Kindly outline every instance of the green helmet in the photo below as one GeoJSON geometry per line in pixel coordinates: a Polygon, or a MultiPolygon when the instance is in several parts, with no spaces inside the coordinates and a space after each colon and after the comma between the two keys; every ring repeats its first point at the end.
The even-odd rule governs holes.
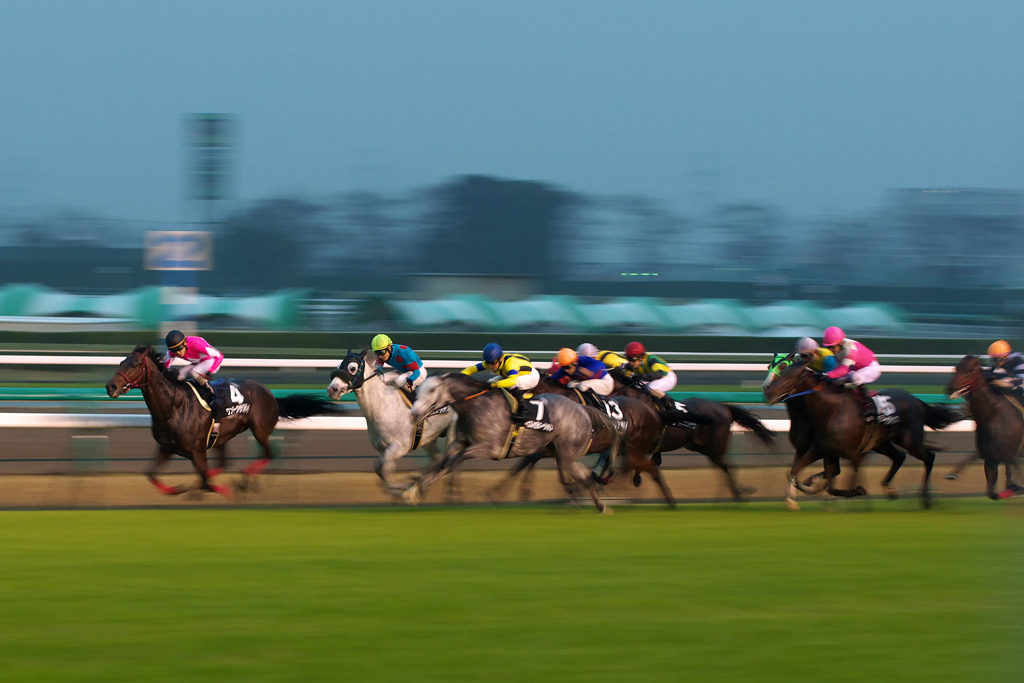
{"type": "Polygon", "coordinates": [[[375,352],[383,350],[392,345],[392,340],[385,334],[377,334],[372,338],[371,345],[371,350],[375,352]]]}

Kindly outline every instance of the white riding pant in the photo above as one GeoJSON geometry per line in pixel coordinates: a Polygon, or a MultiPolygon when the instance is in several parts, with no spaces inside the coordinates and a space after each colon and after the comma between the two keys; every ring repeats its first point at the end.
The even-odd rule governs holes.
{"type": "Polygon", "coordinates": [[[610,395],[614,390],[614,379],[610,374],[606,374],[604,377],[585,380],[574,380],[569,382],[567,386],[571,388],[577,388],[581,390],[591,390],[595,393],[604,396],[610,395]]]}
{"type": "MultiPolygon", "coordinates": [[[[394,384],[400,387],[406,386],[407,383],[412,374],[412,371],[401,373],[387,373],[384,378],[386,384],[394,384]]],[[[427,373],[426,368],[421,368],[419,377],[412,382],[412,388],[414,389],[424,382],[427,377],[427,373]]]]}
{"type": "MultiPolygon", "coordinates": [[[[540,380],[540,375],[537,369],[533,368],[531,372],[517,377],[515,387],[520,390],[527,391],[536,387],[540,380]]],[[[497,376],[488,381],[492,384],[505,378],[497,376]]]]}
{"type": "Polygon", "coordinates": [[[186,365],[179,369],[178,376],[180,381],[198,374],[202,374],[212,378],[213,373],[209,370],[216,360],[211,358],[192,364],[186,365]]]}
{"type": "Polygon", "coordinates": [[[850,376],[851,383],[858,385],[869,384],[878,380],[882,372],[882,368],[876,360],[869,365],[853,372],[850,376]]]}
{"type": "Polygon", "coordinates": [[[678,381],[677,375],[674,372],[670,372],[663,377],[653,380],[647,383],[648,387],[652,390],[666,393],[675,387],[678,381]]]}

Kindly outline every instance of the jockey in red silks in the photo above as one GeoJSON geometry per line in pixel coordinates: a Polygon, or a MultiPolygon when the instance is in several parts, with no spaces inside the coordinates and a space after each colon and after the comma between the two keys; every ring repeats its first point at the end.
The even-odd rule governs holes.
{"type": "Polygon", "coordinates": [[[835,357],[838,366],[826,373],[826,377],[837,380],[845,378],[851,388],[858,392],[867,420],[876,417],[874,402],[870,399],[866,385],[875,381],[880,377],[882,370],[873,352],[861,342],[846,337],[843,330],[834,326],[826,329],[823,338],[823,346],[829,349],[835,357]]]}

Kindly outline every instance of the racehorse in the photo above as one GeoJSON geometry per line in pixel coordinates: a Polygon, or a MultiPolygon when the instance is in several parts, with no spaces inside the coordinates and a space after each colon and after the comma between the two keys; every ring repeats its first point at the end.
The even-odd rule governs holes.
{"type": "MultiPolygon", "coordinates": [[[[262,449],[263,457],[250,464],[244,471],[244,478],[238,488],[244,491],[269,464],[274,456],[269,439],[279,419],[295,419],[336,412],[336,408],[326,400],[304,395],[293,395],[277,399],[264,385],[249,379],[227,381],[230,397],[225,416],[219,418],[219,428],[214,442],[210,444],[215,416],[201,403],[195,389],[186,382],[177,379],[177,370],[164,368],[162,354],[148,345],[138,345],[120,364],[105,388],[109,397],[117,398],[135,388],[140,388],[152,418],[151,432],[157,444],[156,456],[147,471],[148,480],[164,494],[177,495],[193,490],[208,490],[230,497],[231,489],[212,483],[211,479],[222,471],[226,463],[225,444],[239,433],[249,429],[262,449]],[[190,460],[200,478],[197,486],[169,486],[159,479],[159,469],[175,453],[190,460]],[[218,454],[218,469],[209,469],[207,451],[211,446],[218,454]]],[[[210,383],[214,388],[225,385],[221,380],[210,383]]]]}
{"type": "Polygon", "coordinates": [[[374,468],[387,492],[398,495],[404,489],[391,481],[399,459],[419,447],[424,448],[434,463],[442,456],[436,440],[446,433],[455,414],[446,409],[417,423],[411,418],[411,404],[400,389],[383,381],[383,372],[374,368],[374,353],[365,348],[361,353],[349,352],[332,373],[327,392],[331,399],[336,400],[346,393],[355,392],[356,399],[367,424],[367,434],[372,446],[381,455],[374,468]]]}
{"type": "Polygon", "coordinates": [[[947,388],[948,395],[953,398],[963,397],[976,424],[975,437],[977,451],[984,464],[988,498],[995,499],[1009,497],[1019,492],[1019,486],[1013,482],[1012,471],[1017,465],[1024,446],[1024,418],[1022,414],[1023,407],[1011,396],[997,393],[988,382],[978,356],[966,355],[957,365],[947,388]],[[995,492],[1000,462],[1005,465],[1007,488],[1001,493],[995,492]]]}
{"type": "MultiPolygon", "coordinates": [[[[607,397],[608,415],[624,427],[621,437],[624,445],[625,469],[635,471],[634,483],[639,486],[639,472],[647,472],[659,487],[666,502],[671,507],[675,507],[675,500],[658,466],[648,457],[661,437],[662,425],[656,411],[645,401],[625,396],[607,397]]],[[[528,480],[534,464],[545,454],[541,453],[520,460],[504,479],[490,490],[493,497],[522,471],[527,470],[521,490],[521,498],[529,498],[528,480]]],[[[584,394],[564,385],[546,375],[542,375],[542,379],[532,391],[533,395],[555,394],[564,396],[585,405],[584,394]]],[[[614,462],[610,462],[606,453],[614,442],[616,434],[600,428],[596,433],[587,453],[602,453],[600,462],[606,462],[614,468],[614,462]]],[[[607,484],[610,478],[601,482],[607,484]]]]}
{"type": "MultiPolygon", "coordinates": [[[[561,482],[571,496],[581,489],[587,489],[599,513],[608,508],[598,494],[589,473],[579,462],[589,449],[595,430],[602,428],[617,435],[615,423],[604,413],[589,406],[583,406],[565,397],[553,394],[542,395],[529,400],[537,412],[537,422],[547,422],[551,431],[516,426],[512,423],[510,406],[503,391],[490,389],[489,385],[459,373],[446,373],[429,377],[419,388],[418,397],[412,408],[413,420],[420,420],[443,406],[451,406],[458,415],[455,434],[451,437],[444,457],[403,493],[405,501],[415,504],[433,482],[447,474],[462,461],[474,458],[498,459],[529,455],[545,450],[555,457],[561,482]]],[[[620,445],[617,438],[611,447],[612,462],[617,455],[620,445]]]]}
{"type": "MultiPolygon", "coordinates": [[[[802,457],[796,459],[790,471],[790,482],[795,483],[803,467],[820,458],[825,458],[827,490],[832,496],[849,497],[865,495],[867,490],[856,484],[850,489],[837,489],[833,483],[839,472],[838,458],[844,458],[854,465],[855,475],[867,451],[897,445],[924,463],[925,471],[920,494],[922,506],[931,507],[930,479],[936,453],[924,444],[924,428],[941,429],[961,419],[959,412],[944,406],[931,406],[902,389],[886,389],[877,393],[876,403],[880,403],[879,416],[892,424],[879,421],[869,423],[864,420],[859,400],[842,387],[826,380],[823,375],[810,369],[803,359],[796,359],[763,390],[770,406],[797,394],[802,394],[810,431],[810,443],[802,457]]],[[[900,457],[892,466],[882,484],[888,486],[902,462],[900,457]]]]}
{"type": "Polygon", "coordinates": [[[652,451],[652,461],[656,466],[661,464],[661,454],[682,448],[705,455],[723,474],[735,500],[740,500],[756,491],[753,486],[739,486],[726,459],[731,435],[731,425],[735,423],[751,431],[766,446],[774,449],[774,433],[766,427],[756,415],[742,408],[708,399],[692,397],[672,402],[674,410],[662,411],[663,401],[653,396],[645,385],[626,375],[619,369],[608,370],[615,382],[614,394],[631,397],[645,401],[658,413],[662,423],[662,432],[652,451]]]}
{"type": "MultiPolygon", "coordinates": [[[[784,399],[790,421],[789,440],[795,451],[793,466],[802,469],[812,461],[802,459],[811,447],[813,438],[813,424],[808,415],[803,395],[797,394],[784,399]]],[[[818,493],[828,484],[827,472],[839,473],[838,460],[830,457],[825,460],[825,470],[803,480],[797,477],[789,477],[785,500],[787,508],[791,510],[799,510],[799,505],[796,500],[797,490],[811,496],[818,493]]],[[[898,497],[898,493],[891,483],[895,475],[902,466],[906,457],[905,453],[889,443],[876,445],[874,451],[890,459],[891,467],[883,479],[882,484],[889,498],[894,499],[898,497]]],[[[762,384],[762,392],[778,378],[779,374],[797,360],[797,354],[793,352],[788,354],[776,353],[768,368],[768,374],[762,384]]],[[[855,463],[855,470],[859,467],[859,463],[855,463]]],[[[817,459],[823,459],[819,454],[817,459]]]]}

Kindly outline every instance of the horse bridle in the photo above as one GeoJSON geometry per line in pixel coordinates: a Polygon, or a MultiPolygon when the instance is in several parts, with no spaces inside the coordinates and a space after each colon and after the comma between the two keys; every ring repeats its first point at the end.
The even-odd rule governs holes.
{"type": "MultiPolygon", "coordinates": [[[[115,372],[115,376],[120,377],[124,380],[126,392],[134,388],[140,388],[153,382],[154,380],[150,378],[150,367],[143,357],[142,366],[139,370],[135,379],[130,379],[127,374],[119,370],[115,372]]],[[[142,357],[142,352],[137,352],[132,354],[142,357]]],[[[133,369],[138,369],[138,366],[133,366],[133,369]]]]}
{"type": "MultiPolygon", "coordinates": [[[[349,389],[342,394],[357,390],[362,387],[366,380],[365,371],[366,363],[365,358],[361,355],[350,352],[341,362],[338,367],[330,375],[332,379],[344,379],[342,367],[346,365],[346,360],[351,357],[358,359],[358,369],[355,376],[348,380],[349,389]]],[[[383,371],[377,368],[371,376],[379,376],[383,379],[383,371]]]]}

